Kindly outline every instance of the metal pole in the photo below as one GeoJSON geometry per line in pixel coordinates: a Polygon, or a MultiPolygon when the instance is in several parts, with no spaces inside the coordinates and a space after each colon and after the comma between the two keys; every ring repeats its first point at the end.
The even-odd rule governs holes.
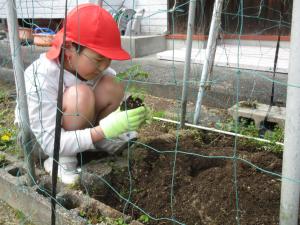
{"type": "Polygon", "coordinates": [[[200,117],[201,111],[202,102],[205,91],[205,88],[208,75],[212,70],[212,67],[215,55],[217,38],[219,33],[219,29],[221,21],[221,14],[223,2],[223,0],[216,0],[214,6],[211,24],[209,34],[207,46],[205,54],[205,59],[202,71],[200,84],[197,99],[196,106],[193,123],[197,124],[200,117]]]}
{"type": "Polygon", "coordinates": [[[196,4],[196,0],[191,0],[189,4],[189,15],[188,20],[187,35],[186,44],[185,63],[184,70],[183,85],[182,94],[181,111],[181,115],[180,126],[183,127],[185,123],[186,111],[187,100],[188,80],[190,72],[191,51],[192,49],[192,38],[194,26],[195,14],[196,4]]]}
{"type": "Polygon", "coordinates": [[[22,137],[22,146],[24,150],[25,154],[25,162],[27,166],[28,178],[28,185],[33,186],[35,183],[35,170],[33,160],[32,143],[31,136],[31,132],[29,124],[29,119],[27,103],[26,95],[25,82],[23,74],[24,70],[24,66],[21,57],[21,50],[20,41],[18,35],[18,28],[16,8],[15,2],[14,0],[6,1],[7,5],[7,20],[9,36],[10,45],[12,61],[13,62],[15,79],[17,93],[18,99],[18,108],[20,117],[22,137]]]}
{"type": "MultiPolygon", "coordinates": [[[[61,128],[63,112],[62,106],[63,102],[63,89],[64,67],[62,66],[61,65],[60,70],[58,88],[57,100],[56,121],[55,128],[54,147],[53,154],[52,177],[52,183],[51,206],[51,225],[55,225],[56,223],[56,203],[57,201],[56,196],[57,182],[58,168],[59,156],[60,146],[61,132],[62,126],[61,128]]],[[[65,54],[66,38],[67,20],[67,16],[68,0],[65,0],[65,16],[63,30],[63,41],[61,49],[60,60],[60,64],[64,66],[65,54]]]]}
{"type": "Polygon", "coordinates": [[[283,158],[282,175],[283,177],[287,177],[298,181],[297,183],[286,179],[282,179],[281,192],[280,217],[280,225],[298,225],[299,195],[300,187],[299,183],[300,177],[300,154],[299,150],[300,142],[300,104],[299,100],[300,92],[300,75],[299,77],[300,69],[300,41],[300,1],[293,1],[292,25],[291,30],[290,57],[288,79],[288,84],[298,85],[298,87],[288,85],[287,94],[285,129],[285,134],[283,158]]]}

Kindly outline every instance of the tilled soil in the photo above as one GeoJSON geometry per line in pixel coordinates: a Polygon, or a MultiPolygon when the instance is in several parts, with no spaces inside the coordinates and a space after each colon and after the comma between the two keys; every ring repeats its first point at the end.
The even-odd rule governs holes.
{"type": "MultiPolygon", "coordinates": [[[[279,174],[281,170],[282,155],[256,150],[254,146],[245,145],[242,139],[237,142],[238,146],[234,147],[234,138],[222,135],[193,130],[186,130],[176,131],[174,127],[159,123],[153,123],[142,130],[140,141],[145,144],[137,144],[131,148],[130,163],[130,177],[127,169],[114,171],[111,184],[123,197],[128,198],[130,191],[130,180],[131,182],[131,191],[130,202],[142,209],[157,221],[152,219],[146,224],[172,224],[170,217],[183,224],[207,224],[211,225],[216,224],[251,224],[256,225],[260,224],[271,225],[279,223],[280,190],[280,180],[278,176],[270,175],[237,159],[240,158],[246,160],[261,168],[279,174]],[[176,161],[174,152],[177,148],[176,161]],[[234,154],[238,158],[235,160],[234,154]],[[171,201],[171,192],[173,196],[171,201]]],[[[119,198],[113,191],[99,200],[131,215],[135,218],[139,218],[144,213],[119,198]]]]}

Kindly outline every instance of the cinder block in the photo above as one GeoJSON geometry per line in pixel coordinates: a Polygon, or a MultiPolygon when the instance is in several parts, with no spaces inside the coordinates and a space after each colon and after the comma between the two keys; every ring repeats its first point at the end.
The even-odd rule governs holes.
{"type": "Polygon", "coordinates": [[[267,121],[269,122],[276,123],[279,127],[284,128],[286,109],[285,107],[271,106],[264,104],[259,103],[247,104],[247,102],[243,101],[242,101],[228,109],[229,114],[232,115],[234,119],[243,118],[253,119],[257,128],[260,128],[261,123],[265,120],[267,114],[268,114],[267,121]]]}

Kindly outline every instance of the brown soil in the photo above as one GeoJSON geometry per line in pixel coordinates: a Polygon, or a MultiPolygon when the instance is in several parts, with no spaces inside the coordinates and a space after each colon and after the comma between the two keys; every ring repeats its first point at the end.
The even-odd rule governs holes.
{"type": "MultiPolygon", "coordinates": [[[[227,136],[195,130],[184,130],[178,131],[173,127],[162,122],[154,123],[141,129],[139,142],[144,144],[134,144],[130,150],[130,177],[127,168],[118,169],[114,168],[109,184],[126,199],[129,195],[131,189],[130,203],[125,202],[112,190],[105,195],[98,195],[92,196],[103,202],[137,219],[145,212],[155,219],[151,219],[148,224],[174,224],[169,220],[172,218],[177,221],[189,225],[225,225],[238,224],[269,225],[278,224],[280,197],[280,181],[279,177],[267,174],[239,160],[225,159],[223,156],[233,156],[236,151],[236,156],[246,160],[264,169],[277,173],[281,173],[281,155],[260,151],[252,144],[240,138],[235,149],[234,144],[234,139],[227,136]],[[179,151],[175,159],[174,149],[179,151]],[[172,200],[173,204],[171,204],[171,193],[173,193],[172,200]],[[133,204],[137,206],[144,211],[137,209],[133,204]],[[171,182],[174,174],[174,182],[171,182]]],[[[162,101],[153,97],[153,105],[146,103],[156,110],[174,111],[178,105],[176,101],[162,101]]],[[[15,221],[11,218],[2,220],[8,212],[5,207],[0,218],[0,225],[15,221]]],[[[12,108],[11,105],[1,105],[8,108],[12,108]]]]}
{"type": "MultiPolygon", "coordinates": [[[[183,224],[251,224],[255,225],[262,224],[268,225],[279,224],[280,182],[279,177],[266,174],[257,169],[239,160],[217,158],[213,156],[234,156],[234,139],[227,136],[195,130],[185,130],[177,131],[174,127],[160,122],[151,124],[143,129],[139,141],[146,144],[147,146],[139,144],[131,147],[130,167],[132,185],[130,201],[150,215],[155,218],[171,218],[183,224]],[[174,162],[176,162],[173,190],[173,206],[171,208],[172,178],[174,162]],[[174,161],[176,145],[176,136],[178,136],[177,155],[176,161],[174,161]]],[[[281,172],[281,156],[268,152],[256,151],[254,146],[244,145],[244,140],[239,140],[236,150],[236,156],[246,160],[264,169],[277,173],[281,172]]],[[[111,194],[99,200],[121,211],[125,210],[126,214],[131,215],[135,218],[139,218],[144,213],[119,198],[112,190],[111,194]]],[[[110,184],[122,195],[127,198],[130,191],[129,175],[127,170],[115,170],[110,184]]],[[[163,219],[156,221],[152,219],[149,224],[173,224],[170,220],[163,219]]]]}

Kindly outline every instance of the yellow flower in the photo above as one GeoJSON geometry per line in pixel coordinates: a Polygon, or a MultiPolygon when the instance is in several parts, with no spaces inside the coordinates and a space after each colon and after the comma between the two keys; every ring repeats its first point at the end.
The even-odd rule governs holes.
{"type": "Polygon", "coordinates": [[[5,134],[1,136],[1,140],[5,142],[6,141],[10,141],[11,136],[9,135],[11,134],[5,134]]]}

